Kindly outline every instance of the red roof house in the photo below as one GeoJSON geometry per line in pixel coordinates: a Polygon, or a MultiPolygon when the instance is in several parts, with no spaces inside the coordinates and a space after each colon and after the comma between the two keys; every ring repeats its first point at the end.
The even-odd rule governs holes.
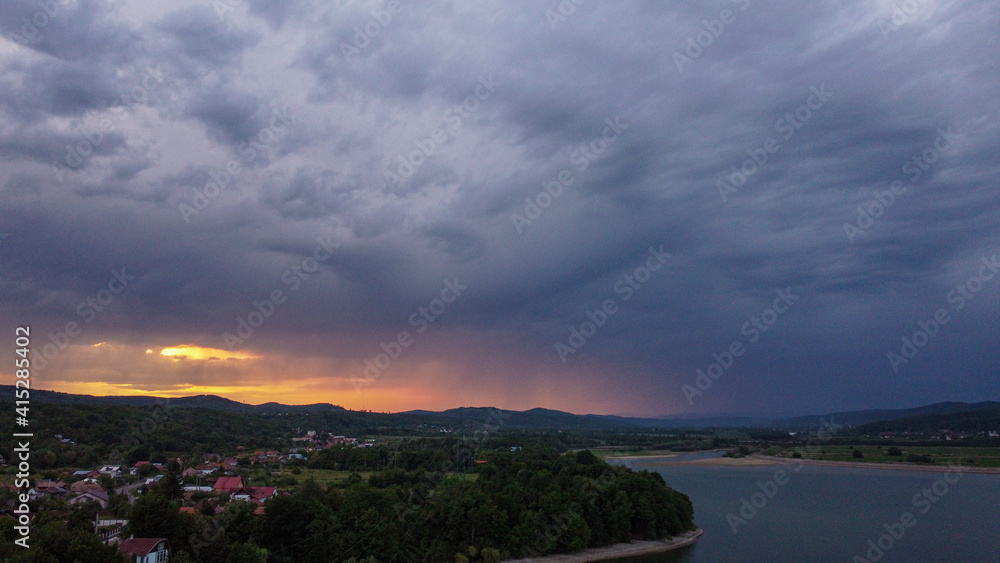
{"type": "Polygon", "coordinates": [[[242,478],[238,476],[233,477],[222,477],[218,478],[213,487],[214,490],[224,492],[229,492],[231,493],[243,488],[242,478]]]}
{"type": "Polygon", "coordinates": [[[136,563],[164,563],[168,561],[169,555],[169,545],[167,539],[163,538],[131,538],[118,544],[120,551],[128,557],[129,561],[136,563]]]}
{"type": "Polygon", "coordinates": [[[261,504],[265,501],[277,495],[277,487],[244,487],[232,493],[234,500],[242,500],[252,502],[256,504],[261,504]]]}

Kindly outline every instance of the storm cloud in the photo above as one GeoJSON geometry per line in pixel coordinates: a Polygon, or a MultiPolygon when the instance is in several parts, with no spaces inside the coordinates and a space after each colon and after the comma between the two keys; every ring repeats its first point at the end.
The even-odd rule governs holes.
{"type": "MultiPolygon", "coordinates": [[[[40,387],[83,392],[192,394],[201,389],[251,400],[324,401],[383,410],[481,405],[627,414],[730,413],[797,414],[842,409],[913,406],[943,400],[995,400],[999,393],[1000,165],[1000,5],[986,0],[714,1],[671,5],[655,2],[255,2],[102,2],[10,0],[0,8],[0,260],[2,329],[31,325],[40,387]],[[239,357],[167,357],[160,350],[175,346],[221,350],[239,357]]],[[[13,336],[0,358],[13,359],[13,336]]]]}

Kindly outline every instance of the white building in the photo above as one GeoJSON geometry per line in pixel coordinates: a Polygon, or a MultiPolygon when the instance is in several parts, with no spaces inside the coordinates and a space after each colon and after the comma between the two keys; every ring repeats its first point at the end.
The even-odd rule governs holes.
{"type": "Polygon", "coordinates": [[[118,544],[120,550],[132,563],[166,563],[169,558],[169,545],[167,539],[163,538],[131,538],[118,544]]]}

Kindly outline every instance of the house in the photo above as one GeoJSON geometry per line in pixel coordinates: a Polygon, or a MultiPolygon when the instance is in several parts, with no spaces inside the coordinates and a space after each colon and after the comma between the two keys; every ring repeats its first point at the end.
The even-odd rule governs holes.
{"type": "Polygon", "coordinates": [[[61,481],[43,480],[36,483],[36,489],[55,488],[65,488],[69,485],[65,482],[61,481]]]}
{"type": "Polygon", "coordinates": [[[117,477],[121,476],[122,470],[121,466],[117,465],[106,465],[108,466],[103,466],[98,470],[100,474],[110,475],[112,477],[117,477]]]}
{"type": "Polygon", "coordinates": [[[166,538],[131,538],[124,541],[119,544],[119,550],[133,563],[163,563],[168,561],[169,555],[169,545],[166,538]]]}
{"type": "Polygon", "coordinates": [[[85,481],[78,481],[70,485],[69,490],[74,493],[92,492],[105,493],[104,487],[97,483],[85,481]]]}
{"type": "Polygon", "coordinates": [[[200,492],[212,492],[213,488],[212,486],[204,485],[199,486],[195,485],[183,485],[183,491],[187,493],[200,492]]]}
{"type": "Polygon", "coordinates": [[[243,487],[232,493],[233,500],[240,500],[252,502],[256,504],[261,504],[265,501],[277,496],[277,487],[243,487]]]}
{"type": "Polygon", "coordinates": [[[37,482],[34,488],[28,491],[33,501],[36,497],[57,496],[61,496],[67,494],[67,484],[61,481],[55,482],[49,480],[37,482]]]}
{"type": "Polygon", "coordinates": [[[244,487],[241,477],[237,476],[235,477],[220,477],[215,483],[213,487],[214,491],[234,493],[244,487]]]}
{"type": "Polygon", "coordinates": [[[74,505],[91,501],[97,502],[102,508],[106,508],[109,501],[108,493],[95,491],[85,491],[71,498],[67,502],[68,505],[74,505]]]}
{"type": "Polygon", "coordinates": [[[128,522],[128,520],[102,517],[98,514],[94,524],[94,531],[103,542],[108,543],[112,543],[118,539],[124,527],[128,522]]]}

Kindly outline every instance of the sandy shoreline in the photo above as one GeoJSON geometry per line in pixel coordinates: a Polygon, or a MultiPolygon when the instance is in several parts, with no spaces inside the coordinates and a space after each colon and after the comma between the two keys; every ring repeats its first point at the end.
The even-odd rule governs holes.
{"type": "Polygon", "coordinates": [[[670,452],[657,454],[628,456],[606,456],[603,460],[614,460],[618,461],[629,460],[644,460],[651,459],[672,458],[684,455],[698,454],[702,453],[723,452],[727,450],[708,450],[693,452],[670,452]]]}
{"type": "Polygon", "coordinates": [[[637,541],[629,543],[621,543],[599,548],[591,548],[574,554],[559,554],[527,559],[505,560],[505,563],[583,563],[606,561],[612,559],[651,554],[669,551],[690,545],[697,541],[705,531],[699,528],[693,531],[683,533],[668,540],[658,541],[637,541]]]}
{"type": "Polygon", "coordinates": [[[776,464],[799,464],[832,467],[913,471],[936,472],[948,472],[957,471],[960,466],[960,473],[1000,474],[1000,468],[992,468],[972,467],[953,465],[927,465],[904,463],[895,464],[891,463],[850,462],[842,461],[794,459],[754,454],[746,458],[737,459],[756,459],[776,464]]]}
{"type": "Polygon", "coordinates": [[[659,466],[678,466],[682,465],[691,466],[746,466],[773,465],[779,462],[766,459],[757,459],[749,457],[739,458],[730,458],[720,457],[707,459],[679,461],[673,462],[666,461],[660,462],[647,462],[642,465],[659,466]]]}
{"type": "MultiPolygon", "coordinates": [[[[927,465],[904,463],[895,464],[890,463],[859,462],[797,459],[753,454],[746,457],[736,458],[720,457],[695,460],[677,461],[646,461],[641,465],[652,466],[682,466],[729,467],[738,467],[776,465],[806,465],[845,468],[893,470],[935,472],[943,472],[956,471],[958,466],[950,465],[927,465]]],[[[1000,474],[1000,468],[983,468],[962,466],[961,473],[1000,474]]],[[[626,458],[613,458],[619,460],[641,459],[645,460],[668,457],[666,456],[649,456],[644,458],[637,456],[626,458]]]]}

